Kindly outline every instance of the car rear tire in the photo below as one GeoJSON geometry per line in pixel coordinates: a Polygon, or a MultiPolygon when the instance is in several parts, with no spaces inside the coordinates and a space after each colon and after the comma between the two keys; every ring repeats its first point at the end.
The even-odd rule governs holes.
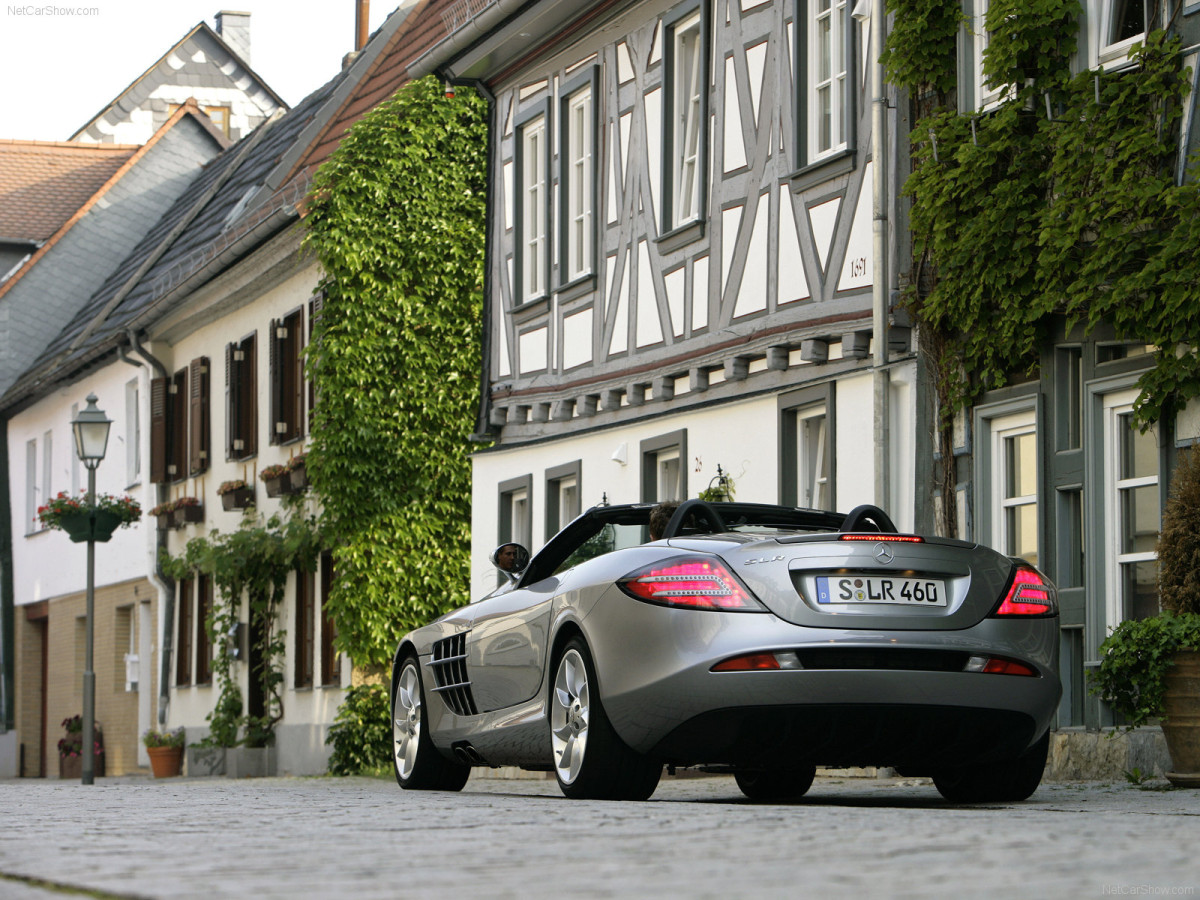
{"type": "Polygon", "coordinates": [[[954,802],[1018,802],[1028,799],[1040,785],[1048,755],[1049,731],[1040,740],[1015,759],[1007,762],[990,763],[944,771],[933,776],[934,785],[945,799],[954,802]]]}
{"type": "Polygon", "coordinates": [[[735,779],[739,788],[748,799],[759,801],[778,801],[798,799],[804,795],[812,785],[815,775],[815,766],[804,766],[800,767],[764,769],[747,769],[735,771],[735,779]]]}
{"type": "Polygon", "coordinates": [[[424,712],[425,706],[419,664],[415,656],[410,655],[404,659],[395,680],[392,702],[393,736],[393,764],[397,782],[403,789],[457,791],[462,789],[470,776],[470,767],[448,759],[435,748],[424,724],[424,712]]]}
{"type": "Polygon", "coordinates": [[[557,660],[549,697],[551,737],[555,776],[564,795],[574,799],[645,800],[652,795],[661,776],[662,764],[638,753],[623,742],[612,727],[600,699],[594,667],[585,642],[578,636],[567,642],[557,660]]]}

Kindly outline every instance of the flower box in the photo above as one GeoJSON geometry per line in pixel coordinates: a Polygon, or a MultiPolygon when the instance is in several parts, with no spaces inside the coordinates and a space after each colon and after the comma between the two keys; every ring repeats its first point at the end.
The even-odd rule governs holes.
{"type": "Polygon", "coordinates": [[[276,477],[264,479],[268,497],[274,498],[293,493],[290,477],[289,473],[285,472],[276,477]]]}
{"type": "Polygon", "coordinates": [[[255,505],[255,492],[253,487],[247,486],[226,492],[221,495],[223,510],[228,511],[241,510],[255,505]]]}
{"type": "Polygon", "coordinates": [[[173,512],[175,528],[180,528],[190,523],[199,523],[204,521],[203,505],[193,504],[177,506],[173,512]]]}
{"type": "Polygon", "coordinates": [[[72,542],[81,543],[89,541],[106,542],[110,540],[114,532],[124,522],[120,516],[106,510],[97,508],[89,512],[67,513],[60,514],[58,525],[66,533],[72,542]]]}
{"type": "MultiPolygon", "coordinates": [[[[82,767],[83,757],[79,755],[59,757],[59,778],[66,780],[80,780],[82,776],[82,767]]],[[[93,771],[93,777],[105,777],[105,754],[101,751],[94,756],[93,771]]]]}
{"type": "Polygon", "coordinates": [[[158,528],[164,530],[171,528],[173,524],[173,512],[165,512],[159,514],[156,516],[158,528]]]}
{"type": "Polygon", "coordinates": [[[292,493],[298,493],[307,489],[310,483],[307,477],[305,464],[302,459],[297,463],[293,463],[288,472],[288,476],[292,493]]]}

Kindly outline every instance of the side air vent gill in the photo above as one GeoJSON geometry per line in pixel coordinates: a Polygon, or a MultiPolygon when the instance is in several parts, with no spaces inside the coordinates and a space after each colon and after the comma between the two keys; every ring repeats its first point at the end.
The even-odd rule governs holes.
{"type": "Polygon", "coordinates": [[[440,694],[447,705],[457,716],[477,715],[476,708],[466,670],[466,631],[435,642],[433,646],[433,656],[430,665],[435,681],[433,692],[440,694]]]}

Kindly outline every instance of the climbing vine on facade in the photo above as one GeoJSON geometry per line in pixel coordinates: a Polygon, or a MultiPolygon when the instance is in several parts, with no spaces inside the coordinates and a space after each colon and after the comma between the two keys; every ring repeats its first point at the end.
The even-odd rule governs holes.
{"type": "Polygon", "coordinates": [[[222,747],[237,746],[262,747],[272,743],[275,727],[283,715],[282,688],[285,632],[279,628],[279,613],[289,575],[295,571],[314,572],[323,542],[315,516],[305,511],[305,497],[298,495],[286,498],[279,514],[265,518],[251,509],[237,530],[227,533],[214,529],[207,536],[190,539],[181,555],[164,559],[164,572],[179,581],[201,573],[210,577],[215,587],[212,610],[205,624],[212,644],[219,649],[213,660],[213,673],[218,689],[218,700],[207,718],[211,729],[206,744],[222,747]],[[263,698],[262,710],[245,714],[242,692],[234,676],[234,660],[224,645],[240,621],[243,597],[247,602],[249,632],[253,646],[249,648],[249,681],[263,698]]]}
{"type": "Polygon", "coordinates": [[[335,578],[327,606],[337,624],[337,645],[360,668],[387,664],[399,633],[469,599],[470,456],[478,395],[484,254],[487,136],[485,103],[474,91],[462,90],[448,99],[435,79],[427,78],[408,85],[357,123],[314,179],[307,243],[324,265],[323,302],[305,363],[317,395],[307,469],[323,503],[323,528],[333,549],[335,578]]]}
{"type": "MultiPolygon", "coordinates": [[[[992,89],[1005,86],[1009,100],[984,113],[960,114],[944,90],[937,105],[927,101],[955,71],[954,39],[944,27],[914,39],[910,29],[890,35],[887,60],[891,81],[912,92],[921,115],[913,130],[913,172],[907,182],[915,258],[907,302],[937,353],[932,365],[945,418],[972,403],[981,393],[1037,368],[1039,348],[1056,316],[1090,331],[1103,322],[1113,326],[1119,339],[1157,346],[1155,364],[1140,380],[1136,414],[1144,426],[1154,423],[1200,392],[1200,360],[1190,342],[1200,331],[1200,259],[1193,250],[1200,235],[1200,191],[1193,179],[1179,179],[1179,123],[1188,85],[1177,42],[1159,29],[1133,50],[1134,65],[1114,72],[1069,71],[1081,9],[1077,0],[992,0],[985,23],[990,33],[982,67],[992,89]]],[[[945,21],[959,8],[956,0],[890,0],[898,22],[920,15],[945,21]]]]}

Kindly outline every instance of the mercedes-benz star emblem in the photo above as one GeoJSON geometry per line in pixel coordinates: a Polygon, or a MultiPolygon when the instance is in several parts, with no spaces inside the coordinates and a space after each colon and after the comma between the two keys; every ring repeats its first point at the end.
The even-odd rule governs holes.
{"type": "Polygon", "coordinates": [[[882,542],[878,542],[875,547],[874,557],[880,564],[887,565],[893,562],[894,558],[894,553],[888,545],[882,542]]]}

